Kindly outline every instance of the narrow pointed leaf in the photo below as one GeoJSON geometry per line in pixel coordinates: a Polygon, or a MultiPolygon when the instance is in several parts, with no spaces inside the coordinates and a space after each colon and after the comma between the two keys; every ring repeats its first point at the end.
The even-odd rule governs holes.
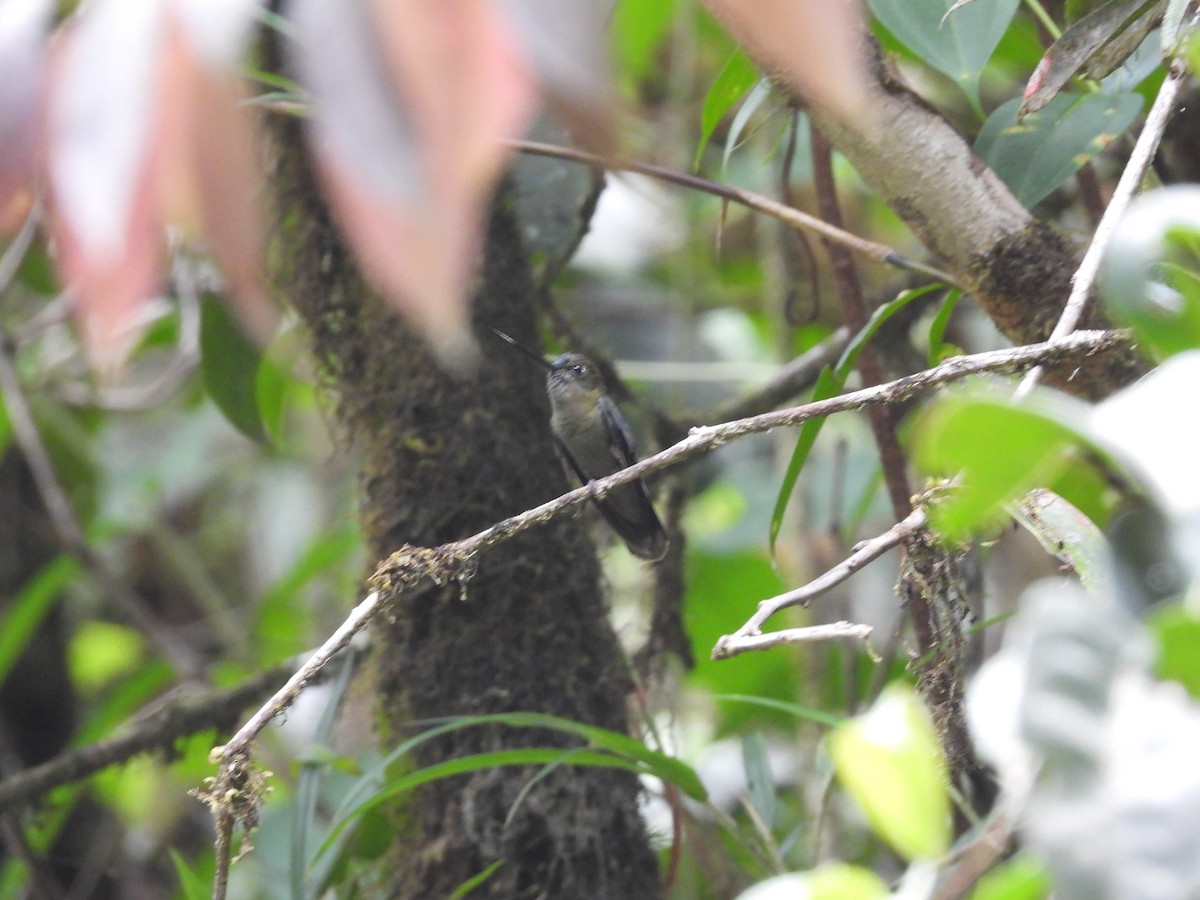
{"type": "Polygon", "coordinates": [[[758,111],[770,96],[771,88],[769,80],[761,77],[751,89],[732,120],[725,143],[722,158],[722,171],[726,170],[732,153],[737,146],[746,127],[754,113],[758,111]]]}
{"type": "Polygon", "coordinates": [[[877,831],[905,860],[936,859],[948,850],[951,837],[950,807],[946,788],[948,776],[932,723],[917,696],[907,687],[893,685],[886,689],[869,711],[838,726],[828,737],[828,748],[839,779],[877,831]]]}
{"type": "Polygon", "coordinates": [[[386,790],[395,793],[435,779],[497,765],[556,764],[568,755],[570,764],[616,767],[642,774],[655,776],[678,787],[689,797],[702,802],[707,798],[707,792],[694,770],[681,761],[649,748],[639,741],[627,735],[568,719],[539,713],[500,713],[447,720],[433,725],[425,731],[401,743],[373,770],[360,779],[359,788],[348,793],[338,814],[339,823],[333,828],[318,852],[318,857],[327,851],[356,816],[373,807],[379,800],[380,786],[389,767],[418,746],[443,734],[465,728],[487,725],[504,725],[509,727],[550,729],[577,736],[588,742],[589,747],[564,748],[558,747],[505,751],[448,761],[410,774],[403,779],[391,782],[386,790]]]}
{"type": "Polygon", "coordinates": [[[1107,44],[1117,38],[1134,24],[1147,8],[1160,4],[1153,0],[1115,0],[1102,5],[1067,28],[1046,53],[1026,86],[1018,117],[1038,111],[1050,103],[1081,68],[1107,44]]]}
{"type": "Polygon", "coordinates": [[[931,367],[939,364],[947,358],[960,352],[959,348],[944,342],[945,331],[962,295],[960,289],[953,289],[948,292],[931,324],[929,332],[929,349],[928,362],[931,367]]]}
{"type": "Polygon", "coordinates": [[[236,428],[252,440],[261,441],[266,438],[257,398],[258,369],[262,358],[261,349],[248,338],[223,303],[211,296],[202,299],[200,344],[202,373],[206,391],[220,410],[236,428]]]}
{"type": "MultiPolygon", "coordinates": [[[[863,348],[885,322],[915,299],[941,287],[937,282],[917,289],[903,292],[893,300],[875,310],[865,326],[852,339],[833,368],[825,367],[819,375],[811,398],[812,402],[830,398],[842,390],[863,348]]],[[[802,426],[779,492],[772,515],[769,538],[770,549],[773,554],[785,514],[800,473],[825,422],[824,417],[806,421],[802,426]]]]}
{"type": "Polygon", "coordinates": [[[995,110],[981,129],[974,146],[974,152],[993,169],[1026,207],[1031,207],[1045,197],[1124,132],[1141,112],[1142,100],[1136,93],[1118,94],[1094,94],[1082,97],[1062,93],[1045,108],[1018,121],[1019,100],[1009,101],[995,110]]]}
{"type": "Polygon", "coordinates": [[[952,12],[953,0],[868,0],[871,10],[893,35],[928,65],[941,71],[957,83],[974,103],[978,105],[978,82],[984,67],[996,49],[1019,5],[1019,0],[977,0],[952,12]]]}
{"type": "Polygon", "coordinates": [[[774,777],[771,769],[767,744],[761,732],[756,731],[742,736],[742,755],[746,781],[746,788],[749,801],[761,820],[769,828],[773,827],[776,811],[776,793],[774,777]]]}
{"type": "Polygon", "coordinates": [[[744,51],[738,50],[733,54],[722,68],[705,96],[701,114],[701,129],[693,164],[695,168],[699,167],[704,152],[715,129],[734,106],[754,85],[759,78],[757,70],[744,51]]]}

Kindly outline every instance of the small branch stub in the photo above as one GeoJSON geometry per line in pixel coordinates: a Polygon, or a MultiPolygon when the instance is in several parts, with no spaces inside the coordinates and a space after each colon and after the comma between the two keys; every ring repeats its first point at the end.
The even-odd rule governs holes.
{"type": "Polygon", "coordinates": [[[843,637],[866,638],[872,630],[869,626],[840,622],[834,624],[785,630],[764,635],[760,629],[771,616],[783,609],[798,605],[807,606],[812,600],[840,584],[861,568],[911,538],[913,534],[925,527],[927,519],[924,509],[919,508],[881,535],[859,544],[845,560],[798,589],[761,601],[752,617],[733,634],[720,637],[711,655],[714,660],[727,658],[749,650],[762,650],[782,644],[843,637]]]}
{"type": "Polygon", "coordinates": [[[719,639],[712,652],[712,659],[717,660],[726,659],[750,651],[765,650],[785,644],[832,640],[842,638],[868,639],[873,629],[869,625],[840,621],[828,624],[787,629],[766,634],[748,635],[743,636],[727,635],[719,639]]]}
{"type": "Polygon", "coordinates": [[[205,804],[217,822],[227,826],[237,825],[243,833],[243,841],[237,857],[233,861],[239,859],[252,849],[250,837],[260,824],[259,807],[263,800],[273,789],[268,782],[274,773],[257,768],[248,753],[239,753],[234,758],[225,760],[217,776],[205,779],[202,788],[190,790],[189,794],[205,804]]]}

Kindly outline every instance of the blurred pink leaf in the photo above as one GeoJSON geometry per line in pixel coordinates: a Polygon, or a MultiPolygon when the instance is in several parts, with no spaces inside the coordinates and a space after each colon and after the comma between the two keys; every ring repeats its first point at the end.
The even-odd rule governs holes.
{"type": "Polygon", "coordinates": [[[840,118],[851,119],[871,114],[871,96],[866,67],[864,26],[856,3],[838,0],[705,0],[706,4],[768,73],[784,79],[809,102],[840,118]]]}
{"type": "Polygon", "coordinates": [[[163,23],[162,4],[101,2],[88,5],[64,35],[53,63],[49,114],[49,171],[53,226],[61,269],[72,288],[86,346],[100,373],[110,375],[119,369],[136,335],[137,310],[155,291],[161,277],[162,236],[158,221],[152,146],[158,140],[152,117],[159,81],[156,74],[163,23]]]}
{"type": "Polygon", "coordinates": [[[146,0],[133,4],[112,0],[95,0],[83,7],[62,38],[53,62],[48,118],[48,161],[52,222],[61,270],[72,291],[87,350],[103,376],[118,372],[140,331],[139,309],[161,287],[165,221],[178,221],[209,237],[245,318],[262,332],[272,321],[260,272],[263,240],[256,201],[257,166],[252,129],[235,82],[200,63],[235,63],[256,6],[246,0],[214,2],[211,17],[196,16],[195,0],[146,0]]]}
{"type": "Polygon", "coordinates": [[[323,0],[298,0],[291,5],[298,32],[298,74],[313,96],[312,134],[318,163],[336,214],[368,277],[419,326],[444,358],[460,357],[470,343],[466,322],[466,296],[477,254],[483,213],[506,154],[503,140],[519,135],[534,111],[537,94],[511,28],[493,0],[377,0],[364,6],[323,0]]]}
{"type": "Polygon", "coordinates": [[[545,96],[576,140],[601,153],[611,150],[617,100],[612,85],[608,48],[610,26],[616,4],[615,0],[502,0],[502,6],[509,13],[545,96]]]}
{"type": "Polygon", "coordinates": [[[1100,80],[1120,66],[1141,44],[1149,30],[1160,23],[1163,10],[1162,3],[1148,7],[1145,0],[1115,0],[1096,8],[1066,28],[1042,58],[1026,86],[1018,116],[1018,120],[1047,106],[1080,70],[1088,78],[1100,80]]]}
{"type": "Polygon", "coordinates": [[[253,108],[244,104],[246,93],[237,79],[204,65],[189,34],[172,21],[163,58],[161,128],[164,136],[163,161],[159,188],[162,211],[166,221],[178,221],[199,232],[219,265],[244,325],[265,342],[276,325],[275,308],[268,298],[263,270],[265,246],[260,198],[261,170],[256,149],[256,125],[253,108]]]}
{"type": "Polygon", "coordinates": [[[180,25],[192,53],[205,68],[211,71],[237,72],[245,60],[245,54],[259,24],[259,11],[266,0],[165,0],[170,3],[173,17],[180,25]]]}
{"type": "Polygon", "coordinates": [[[32,186],[37,148],[37,104],[42,85],[44,46],[50,22],[51,0],[0,0],[0,232],[13,230],[21,223],[32,202],[32,186]]]}

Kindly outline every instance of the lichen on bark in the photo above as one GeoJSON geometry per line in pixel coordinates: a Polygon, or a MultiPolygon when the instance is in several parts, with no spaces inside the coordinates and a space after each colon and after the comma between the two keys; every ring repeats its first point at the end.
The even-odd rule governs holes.
{"type": "MultiPolygon", "coordinates": [[[[534,291],[514,214],[501,199],[493,204],[487,228],[487,246],[473,300],[473,325],[485,352],[475,372],[456,376],[438,367],[421,342],[389,307],[365,288],[316,189],[296,123],[280,123],[274,136],[278,237],[276,281],[309,327],[315,354],[336,401],[336,424],[344,445],[359,465],[362,525],[371,551],[380,559],[403,544],[434,546],[467,536],[504,517],[560,494],[568,487],[552,449],[543,377],[523,360],[488,345],[486,327],[495,325],[530,343],[536,342],[534,291]]],[[[385,748],[413,733],[417,720],[524,710],[547,713],[626,732],[632,676],[607,616],[596,555],[578,518],[561,518],[484,554],[464,594],[458,584],[433,589],[394,610],[375,631],[374,668],[381,738],[385,748]]],[[[376,886],[397,897],[444,897],[500,859],[504,860],[472,897],[637,898],[659,895],[657,867],[637,806],[639,784],[632,774],[616,770],[560,766],[520,797],[536,769],[500,768],[433,782],[391,811],[397,838],[374,872],[376,886]]],[[[415,768],[474,753],[524,746],[571,746],[571,740],[555,732],[472,726],[430,741],[412,755],[415,768]]]]}

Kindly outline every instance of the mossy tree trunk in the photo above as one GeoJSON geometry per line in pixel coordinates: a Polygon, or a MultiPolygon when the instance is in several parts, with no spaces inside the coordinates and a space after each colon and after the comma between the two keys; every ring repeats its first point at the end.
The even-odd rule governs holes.
{"type": "MultiPolygon", "coordinates": [[[[314,186],[296,123],[283,123],[275,133],[279,285],[311,330],[314,352],[337,400],[337,420],[344,446],[360,465],[361,519],[369,546],[379,559],[406,543],[430,547],[467,536],[501,518],[558,495],[568,486],[552,449],[542,375],[514,354],[490,350],[485,328],[492,324],[536,344],[534,291],[515,220],[502,198],[494,204],[487,230],[487,248],[473,303],[474,326],[486,351],[478,372],[456,377],[440,369],[395,313],[364,287],[314,186]]],[[[399,742],[413,721],[434,717],[535,710],[626,732],[631,676],[607,615],[596,555],[579,520],[568,518],[520,536],[484,556],[464,595],[458,585],[429,591],[375,630],[379,728],[385,745],[399,742]]],[[[504,862],[471,897],[640,898],[659,895],[657,868],[637,806],[639,786],[633,775],[615,770],[562,767],[538,782],[508,819],[519,793],[537,770],[504,767],[429,784],[391,810],[397,839],[377,865],[380,890],[396,897],[443,897],[500,859],[504,862]]],[[[560,734],[472,727],[422,745],[414,766],[501,748],[568,743],[560,734]]]]}

